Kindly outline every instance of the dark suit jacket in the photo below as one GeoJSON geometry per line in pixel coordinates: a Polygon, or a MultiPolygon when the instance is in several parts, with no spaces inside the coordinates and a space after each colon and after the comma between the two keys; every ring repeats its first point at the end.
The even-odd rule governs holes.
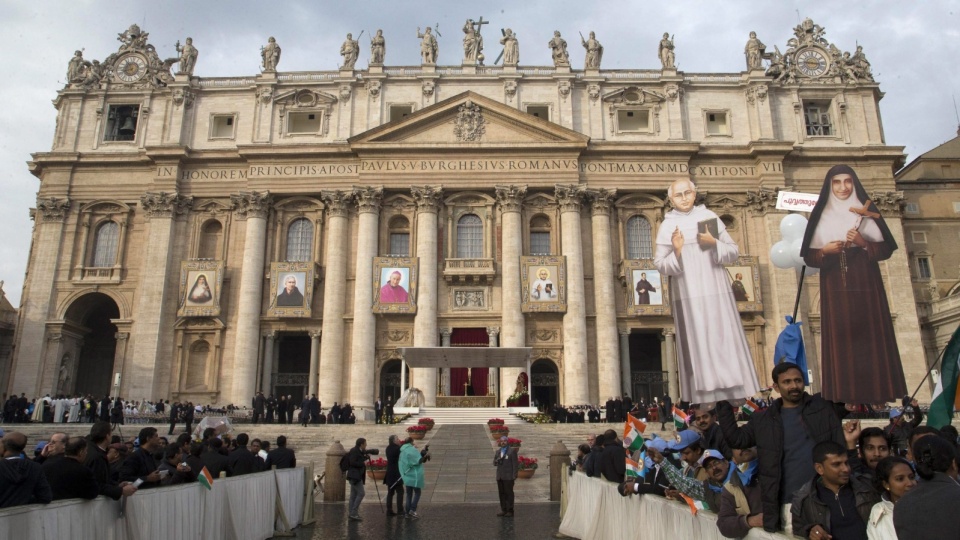
{"type": "MultiPolygon", "coordinates": [[[[120,481],[134,482],[138,479],[143,479],[158,468],[158,464],[150,453],[138,447],[123,463],[120,468],[120,481]]],[[[145,482],[139,486],[139,489],[158,487],[159,483],[145,482]]]]}
{"type": "Polygon", "coordinates": [[[99,486],[92,471],[79,461],[69,457],[46,461],[42,468],[53,493],[53,500],[72,499],[76,498],[93,499],[99,495],[99,486]]]}
{"type": "Polygon", "coordinates": [[[903,496],[896,504],[893,520],[898,538],[916,540],[955,538],[960,527],[960,512],[950,511],[950,507],[955,509],[960,501],[960,485],[944,473],[937,472],[931,480],[920,480],[918,485],[903,496]]]}
{"type": "Polygon", "coordinates": [[[278,469],[292,468],[296,466],[296,460],[294,451],[284,446],[275,448],[269,452],[265,464],[265,468],[270,469],[273,465],[278,469]]]}
{"type": "Polygon", "coordinates": [[[98,486],[99,494],[109,497],[115,500],[119,500],[122,495],[122,488],[111,479],[111,473],[110,466],[106,457],[106,452],[89,440],[86,446],[88,446],[87,457],[85,463],[86,467],[90,469],[98,486]]]}
{"type": "Polygon", "coordinates": [[[200,457],[201,464],[206,467],[208,471],[214,478],[219,478],[221,471],[226,471],[228,477],[232,475],[232,469],[229,463],[229,458],[214,450],[210,449],[202,453],[200,457]]]}
{"type": "Polygon", "coordinates": [[[621,441],[617,440],[605,444],[603,451],[600,457],[599,469],[605,479],[612,482],[621,483],[624,481],[625,473],[625,455],[621,441]]]}
{"type": "Polygon", "coordinates": [[[389,443],[385,451],[387,463],[386,473],[384,479],[384,484],[391,486],[398,481],[401,477],[399,469],[399,459],[401,446],[389,443]]]}
{"type": "Polygon", "coordinates": [[[259,459],[245,447],[239,447],[229,455],[229,465],[233,473],[233,476],[237,476],[259,472],[261,471],[259,459]]]}
{"type": "Polygon", "coordinates": [[[506,457],[501,459],[501,449],[497,448],[493,463],[496,465],[496,480],[501,480],[512,481],[516,479],[519,470],[518,461],[518,448],[507,448],[506,457]]]}

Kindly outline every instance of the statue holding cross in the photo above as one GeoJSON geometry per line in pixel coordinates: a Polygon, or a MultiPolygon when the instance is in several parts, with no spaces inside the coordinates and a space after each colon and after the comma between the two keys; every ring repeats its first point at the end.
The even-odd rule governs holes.
{"type": "Polygon", "coordinates": [[[489,21],[484,21],[482,16],[478,22],[468,18],[463,27],[463,31],[465,35],[463,40],[464,56],[464,64],[476,64],[483,65],[484,58],[482,53],[483,47],[483,39],[481,33],[482,25],[489,24],[489,21]]]}

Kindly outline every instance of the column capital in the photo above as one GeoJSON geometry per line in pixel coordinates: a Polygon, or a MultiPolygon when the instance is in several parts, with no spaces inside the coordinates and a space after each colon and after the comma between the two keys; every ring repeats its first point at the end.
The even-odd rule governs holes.
{"type": "Polygon", "coordinates": [[[439,331],[441,335],[445,338],[449,338],[452,334],[452,330],[449,328],[440,328],[439,331]]]}
{"type": "Polygon", "coordinates": [[[662,331],[662,335],[666,338],[670,338],[674,336],[674,330],[672,329],[663,329],[662,331]]]}
{"type": "Polygon", "coordinates": [[[321,330],[317,330],[315,331],[309,333],[311,339],[319,340],[321,338],[322,332],[321,330]]]}
{"type": "Polygon", "coordinates": [[[268,339],[269,340],[274,340],[278,337],[278,332],[276,330],[273,330],[269,331],[263,332],[263,337],[268,339]]]}
{"type": "Polygon", "coordinates": [[[266,218],[269,212],[273,202],[273,198],[269,191],[259,192],[251,191],[237,193],[230,196],[233,209],[236,213],[239,219],[243,220],[249,218],[266,218]]]}
{"type": "Polygon", "coordinates": [[[578,184],[562,185],[555,185],[555,195],[560,207],[561,213],[572,212],[580,212],[581,205],[586,193],[584,187],[578,184]]]}
{"type": "Polygon", "coordinates": [[[348,207],[352,197],[352,193],[340,190],[325,190],[321,192],[321,197],[325,204],[328,212],[331,217],[347,217],[348,207]]]}
{"type": "Polygon", "coordinates": [[[615,198],[617,193],[616,189],[601,189],[587,190],[586,196],[590,202],[593,215],[609,215],[615,198]]]}
{"type": "Polygon", "coordinates": [[[63,222],[69,210],[71,203],[68,198],[49,197],[37,197],[36,208],[39,212],[44,222],[63,222]]]}
{"type": "Polygon", "coordinates": [[[419,212],[438,213],[441,202],[442,192],[442,186],[411,186],[411,193],[416,203],[419,212]]]}
{"type": "Polygon", "coordinates": [[[147,218],[162,217],[174,217],[182,215],[192,208],[193,202],[193,196],[183,197],[176,193],[158,192],[145,192],[140,199],[140,206],[145,211],[147,218]]]}
{"type": "Polygon", "coordinates": [[[498,336],[500,332],[500,327],[487,327],[486,329],[488,336],[492,338],[498,336]]]}
{"type": "Polygon", "coordinates": [[[129,339],[130,333],[128,332],[119,332],[115,333],[115,339],[118,341],[125,341],[129,339]]]}
{"type": "Polygon", "coordinates": [[[377,187],[365,186],[354,186],[352,193],[352,197],[357,206],[360,213],[369,213],[378,214],[381,207],[383,188],[378,186],[377,187]]]}
{"type": "Polygon", "coordinates": [[[520,212],[523,199],[526,195],[527,189],[526,185],[516,186],[518,185],[496,185],[495,190],[496,198],[501,208],[501,212],[520,212]]]}
{"type": "Polygon", "coordinates": [[[623,338],[629,337],[629,336],[631,332],[629,329],[619,329],[618,332],[620,337],[623,338]]]}

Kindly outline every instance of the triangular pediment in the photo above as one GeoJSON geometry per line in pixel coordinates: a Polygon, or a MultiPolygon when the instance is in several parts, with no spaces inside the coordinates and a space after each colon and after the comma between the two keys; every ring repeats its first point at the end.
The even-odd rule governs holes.
{"type": "Polygon", "coordinates": [[[554,123],[539,118],[470,91],[468,91],[413,113],[401,120],[382,125],[350,138],[348,142],[355,148],[381,148],[393,146],[420,145],[487,148],[498,147],[538,146],[542,145],[586,147],[589,137],[554,123]]]}

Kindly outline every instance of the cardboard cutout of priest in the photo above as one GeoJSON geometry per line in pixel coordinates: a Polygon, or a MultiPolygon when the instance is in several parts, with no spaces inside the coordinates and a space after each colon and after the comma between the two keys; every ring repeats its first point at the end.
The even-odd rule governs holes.
{"type": "Polygon", "coordinates": [[[858,404],[879,404],[897,400],[907,393],[905,381],[893,325],[878,262],[889,258],[898,246],[875,204],[870,201],[854,170],[846,165],[837,165],[830,169],[825,178],[818,201],[811,213],[802,243],[801,255],[808,266],[820,268],[821,354],[821,380],[823,397],[830,400],[858,404]]]}
{"type": "Polygon", "coordinates": [[[667,213],[657,233],[654,263],[661,274],[672,278],[671,292],[682,398],[686,401],[698,403],[740,399],[754,395],[759,389],[756,372],[724,264],[735,264],[739,255],[738,247],[717,215],[704,206],[695,204],[698,190],[692,180],[682,179],[674,182],[667,191],[673,209],[667,213]]]}

